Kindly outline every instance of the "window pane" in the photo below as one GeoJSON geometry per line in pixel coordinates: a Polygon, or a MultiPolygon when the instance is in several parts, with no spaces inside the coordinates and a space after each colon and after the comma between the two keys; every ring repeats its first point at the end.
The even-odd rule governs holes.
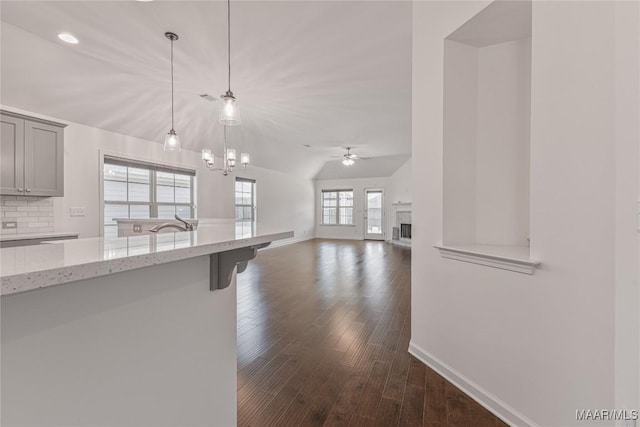
{"type": "Polygon", "coordinates": [[[158,208],[158,218],[174,218],[175,214],[175,206],[173,205],[159,205],[158,208]]]}
{"type": "Polygon", "coordinates": [[[129,218],[128,205],[124,204],[105,204],[104,211],[104,224],[107,225],[112,224],[116,224],[113,218],[129,218]]]}
{"type": "Polygon", "coordinates": [[[187,175],[185,175],[175,174],[175,186],[178,187],[187,187],[187,188],[191,186],[191,177],[187,175]]]}
{"type": "Polygon", "coordinates": [[[352,190],[347,192],[340,192],[340,205],[343,206],[353,206],[353,194],[352,190]]]}
{"type": "Polygon", "coordinates": [[[150,184],[130,183],[128,185],[129,192],[128,193],[128,201],[133,201],[150,202],[150,184]]]}
{"type": "Polygon", "coordinates": [[[191,207],[189,206],[176,206],[176,212],[181,218],[186,219],[190,219],[192,218],[191,211],[191,207]]]}
{"type": "Polygon", "coordinates": [[[346,225],[350,225],[353,224],[353,208],[342,208],[340,211],[340,224],[346,225]]]}
{"type": "Polygon", "coordinates": [[[126,181],[127,177],[127,168],[123,166],[113,165],[105,163],[104,166],[104,180],[109,180],[126,181]]]}
{"type": "Polygon", "coordinates": [[[367,206],[370,208],[381,208],[382,206],[382,193],[378,192],[368,192],[367,195],[367,206]]]}
{"type": "Polygon", "coordinates": [[[127,201],[127,182],[111,181],[104,180],[104,200],[109,201],[127,201]]]}
{"type": "Polygon", "coordinates": [[[156,174],[156,181],[157,185],[163,185],[174,186],[174,174],[171,173],[161,172],[158,171],[156,174]]]}
{"type": "Polygon", "coordinates": [[[236,209],[236,213],[235,218],[237,220],[241,220],[243,215],[243,208],[241,207],[236,206],[235,211],[236,209]]]}
{"type": "Polygon", "coordinates": [[[156,188],[156,198],[157,202],[170,203],[174,203],[174,186],[158,185],[156,188]]]}
{"type": "Polygon", "coordinates": [[[113,238],[117,237],[117,227],[113,225],[105,225],[104,230],[104,237],[107,238],[113,238]]]}
{"type": "Polygon", "coordinates": [[[176,187],[175,190],[175,202],[178,203],[190,203],[191,201],[191,189],[188,187],[176,187]]]}
{"type": "Polygon", "coordinates": [[[129,217],[132,218],[149,218],[150,216],[150,207],[147,205],[130,205],[129,208],[129,217]]]}
{"type": "Polygon", "coordinates": [[[323,195],[324,199],[333,199],[337,198],[337,193],[335,192],[323,192],[323,195]]]}
{"type": "Polygon", "coordinates": [[[134,168],[129,167],[128,170],[128,181],[131,182],[141,183],[148,184],[150,183],[150,171],[146,169],[134,168]]]}
{"type": "Polygon", "coordinates": [[[336,219],[337,209],[335,208],[324,208],[323,211],[323,224],[336,224],[336,219]]]}

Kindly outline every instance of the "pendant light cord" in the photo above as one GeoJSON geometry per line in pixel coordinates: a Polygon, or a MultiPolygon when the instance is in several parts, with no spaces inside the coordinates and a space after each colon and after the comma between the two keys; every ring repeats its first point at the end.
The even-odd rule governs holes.
{"type": "Polygon", "coordinates": [[[173,57],[173,48],[174,40],[175,39],[171,38],[171,114],[172,126],[172,130],[174,130],[174,78],[173,57]]]}
{"type": "Polygon", "coordinates": [[[228,89],[229,93],[231,91],[230,86],[231,72],[230,51],[231,42],[230,41],[230,0],[227,0],[228,6],[228,89]]]}

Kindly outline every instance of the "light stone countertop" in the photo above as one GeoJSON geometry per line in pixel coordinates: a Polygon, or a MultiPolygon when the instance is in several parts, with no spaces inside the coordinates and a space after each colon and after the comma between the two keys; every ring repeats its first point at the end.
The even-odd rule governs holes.
{"type": "Polygon", "coordinates": [[[51,286],[174,261],[252,246],[293,237],[294,233],[281,226],[258,223],[253,225],[237,223],[232,219],[208,224],[192,232],[167,233],[117,238],[87,238],[40,245],[5,248],[0,249],[0,261],[1,295],[8,295],[51,286]]]}

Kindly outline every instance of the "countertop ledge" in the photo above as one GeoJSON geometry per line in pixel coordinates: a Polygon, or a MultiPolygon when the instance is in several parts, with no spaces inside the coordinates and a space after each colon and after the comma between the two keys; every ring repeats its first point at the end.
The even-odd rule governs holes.
{"type": "Polygon", "coordinates": [[[64,241],[54,244],[6,248],[0,249],[1,283],[1,295],[5,296],[71,282],[115,273],[150,266],[246,247],[250,247],[293,237],[294,233],[279,227],[258,223],[250,233],[236,226],[232,220],[208,225],[195,231],[116,238],[90,238],[64,241]]]}
{"type": "Polygon", "coordinates": [[[6,234],[0,235],[0,241],[15,241],[19,240],[42,239],[54,238],[67,237],[75,237],[79,236],[79,232],[45,232],[41,233],[28,233],[10,234],[6,234]]]}

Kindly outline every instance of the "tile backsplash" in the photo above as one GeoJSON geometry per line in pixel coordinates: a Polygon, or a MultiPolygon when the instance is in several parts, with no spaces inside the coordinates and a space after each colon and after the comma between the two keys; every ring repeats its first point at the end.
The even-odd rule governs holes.
{"type": "Polygon", "coordinates": [[[0,234],[16,234],[33,233],[50,232],[54,231],[54,213],[53,198],[47,197],[0,196],[0,218],[3,224],[0,230],[0,234]],[[17,228],[4,228],[5,222],[17,222],[17,228]]]}

